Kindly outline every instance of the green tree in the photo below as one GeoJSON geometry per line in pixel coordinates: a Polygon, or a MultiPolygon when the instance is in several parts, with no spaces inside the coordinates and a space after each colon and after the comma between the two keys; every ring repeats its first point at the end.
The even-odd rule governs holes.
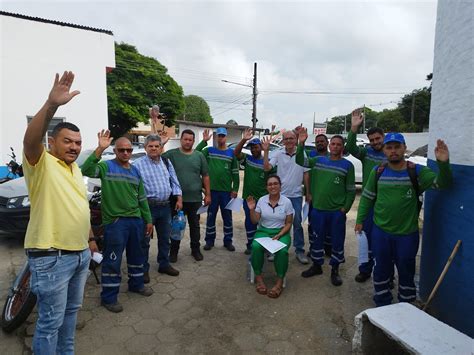
{"type": "Polygon", "coordinates": [[[125,43],[115,44],[116,68],[107,75],[107,86],[109,127],[114,137],[120,137],[132,128],[137,126],[137,122],[148,122],[149,118],[148,109],[154,104],[159,104],[161,112],[165,114],[165,123],[168,127],[173,125],[176,117],[184,112],[183,90],[167,72],[167,68],[151,57],[140,54],[134,46],[125,43]]]}
{"type": "Polygon", "coordinates": [[[204,99],[199,96],[195,95],[189,95],[184,97],[185,104],[184,119],[188,121],[197,122],[203,122],[212,123],[213,121],[208,104],[204,99]]]}
{"type": "Polygon", "coordinates": [[[413,90],[412,93],[403,96],[400,103],[398,104],[398,108],[403,117],[404,122],[406,123],[405,127],[410,129],[408,131],[422,131],[422,129],[429,126],[429,119],[431,95],[431,91],[430,88],[425,87],[421,89],[413,90]],[[412,110],[413,108],[413,123],[411,124],[412,110]]]}
{"type": "Polygon", "coordinates": [[[404,123],[402,115],[398,109],[384,109],[383,111],[378,113],[377,118],[377,126],[381,128],[386,132],[398,132],[403,131],[401,128],[404,123]]]}

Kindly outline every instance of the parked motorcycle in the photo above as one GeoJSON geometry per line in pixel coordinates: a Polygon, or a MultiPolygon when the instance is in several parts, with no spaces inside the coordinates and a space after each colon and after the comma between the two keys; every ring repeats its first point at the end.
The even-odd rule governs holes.
{"type": "Polygon", "coordinates": [[[23,176],[23,172],[22,165],[17,162],[16,160],[16,156],[12,147],[10,147],[11,152],[10,156],[11,158],[10,162],[6,164],[7,167],[9,172],[6,176],[0,179],[0,184],[14,179],[23,176]]]}

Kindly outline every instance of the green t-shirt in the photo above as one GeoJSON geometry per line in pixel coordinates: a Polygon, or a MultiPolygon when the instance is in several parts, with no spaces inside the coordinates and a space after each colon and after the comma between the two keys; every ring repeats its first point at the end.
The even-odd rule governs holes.
{"type": "Polygon", "coordinates": [[[350,131],[348,135],[346,144],[345,148],[347,152],[348,152],[361,161],[362,165],[363,181],[362,187],[365,187],[369,176],[374,167],[379,165],[386,161],[385,154],[381,151],[377,151],[370,147],[361,147],[357,146],[356,141],[357,135],[351,131],[350,131]]]}
{"type": "MultiPolygon", "coordinates": [[[[368,214],[371,208],[374,208],[374,223],[380,228],[387,233],[398,235],[404,235],[412,233],[418,230],[418,218],[419,214],[417,197],[414,189],[406,169],[400,170],[393,170],[386,166],[381,174],[376,187],[376,168],[374,168],[370,174],[360,200],[356,223],[361,224],[368,214]]],[[[419,188],[420,192],[424,191],[429,188],[444,188],[450,186],[452,180],[452,176],[449,163],[438,161],[439,173],[438,175],[429,168],[424,166],[416,165],[416,170],[419,188]]]]}
{"type": "Polygon", "coordinates": [[[204,155],[200,152],[194,150],[191,154],[185,154],[178,148],[167,151],[162,155],[171,161],[176,172],[181,188],[183,202],[202,202],[202,177],[207,176],[208,174],[208,165],[204,155]]]}
{"type": "Polygon", "coordinates": [[[119,217],[140,217],[144,219],[146,223],[151,223],[152,220],[142,179],[139,171],[135,166],[131,165],[128,169],[123,167],[114,160],[111,160],[99,162],[94,151],[84,163],[81,168],[83,175],[94,178],[101,178],[101,194],[102,198],[101,202],[102,220],[103,224],[109,224],[119,217]]]}
{"type": "Polygon", "coordinates": [[[243,190],[242,194],[242,198],[245,199],[249,196],[253,196],[257,200],[268,193],[266,189],[266,178],[271,172],[265,172],[263,166],[263,158],[257,159],[252,156],[248,156],[244,154],[244,156],[241,162],[245,167],[244,174],[243,190]]]}
{"type": "Polygon", "coordinates": [[[320,210],[333,211],[344,208],[347,213],[352,205],[355,198],[355,178],[354,167],[352,163],[346,159],[332,160],[325,156],[317,156],[313,158],[307,157],[302,146],[298,145],[296,156],[296,164],[306,167],[311,168],[311,178],[310,189],[312,193],[312,207],[320,210]]]}
{"type": "Polygon", "coordinates": [[[208,163],[211,188],[211,190],[217,191],[238,192],[239,188],[239,166],[237,158],[235,157],[232,149],[230,148],[223,150],[213,147],[204,148],[208,145],[206,141],[201,141],[196,148],[197,151],[201,151],[205,157],[208,163]]]}

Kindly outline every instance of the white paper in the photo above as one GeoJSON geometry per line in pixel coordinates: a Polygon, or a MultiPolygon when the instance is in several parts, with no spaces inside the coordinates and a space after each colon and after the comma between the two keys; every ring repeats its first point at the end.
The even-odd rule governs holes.
{"type": "Polygon", "coordinates": [[[206,205],[201,205],[203,206],[199,207],[196,213],[197,214],[199,215],[200,214],[206,213],[208,211],[208,207],[210,206],[206,205]]]}
{"type": "Polygon", "coordinates": [[[279,240],[273,240],[272,238],[266,237],[262,237],[264,238],[260,238],[254,239],[259,243],[267,250],[271,253],[274,254],[285,247],[287,246],[279,240]]]}
{"type": "Polygon", "coordinates": [[[239,212],[242,208],[243,204],[243,199],[238,197],[231,199],[227,205],[226,205],[225,209],[227,209],[231,210],[235,212],[239,212]]]}
{"type": "Polygon", "coordinates": [[[95,262],[99,264],[101,263],[103,259],[103,255],[101,253],[95,252],[94,252],[92,256],[92,258],[95,262]]]}
{"type": "Polygon", "coordinates": [[[368,256],[368,242],[367,237],[364,231],[361,232],[356,234],[358,241],[359,253],[358,260],[358,264],[360,265],[369,261],[368,256]]]}
{"type": "Polygon", "coordinates": [[[308,217],[309,211],[309,207],[310,207],[308,202],[304,202],[306,203],[303,206],[302,214],[303,213],[302,219],[303,218],[302,222],[304,223],[308,217]]]}

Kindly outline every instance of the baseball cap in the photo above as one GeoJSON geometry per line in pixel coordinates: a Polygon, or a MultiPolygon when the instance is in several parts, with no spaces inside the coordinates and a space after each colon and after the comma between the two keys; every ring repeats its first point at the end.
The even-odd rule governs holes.
{"type": "Polygon", "coordinates": [[[254,138],[248,142],[248,145],[261,145],[261,140],[258,138],[254,138]]]}
{"type": "Polygon", "coordinates": [[[386,144],[392,142],[397,142],[403,144],[405,144],[405,140],[403,135],[400,133],[390,133],[386,134],[384,139],[383,144],[386,144]]]}
{"type": "Polygon", "coordinates": [[[227,132],[226,128],[222,127],[220,127],[216,129],[216,134],[218,135],[222,135],[227,136],[227,132]]]}

